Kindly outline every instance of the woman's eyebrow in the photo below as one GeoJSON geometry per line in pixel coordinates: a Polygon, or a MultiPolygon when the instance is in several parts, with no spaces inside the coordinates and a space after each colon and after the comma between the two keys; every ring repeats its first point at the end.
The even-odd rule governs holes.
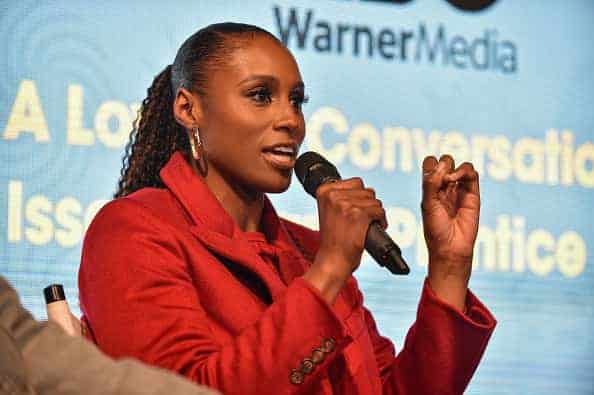
{"type": "Polygon", "coordinates": [[[238,85],[240,85],[253,81],[262,81],[275,83],[279,82],[277,78],[271,75],[251,75],[239,82],[238,85]]]}
{"type": "MultiPolygon", "coordinates": [[[[273,84],[279,84],[278,78],[272,75],[260,74],[251,75],[244,79],[239,82],[238,86],[254,81],[265,82],[273,84]]],[[[303,81],[297,81],[293,86],[291,90],[304,90],[305,88],[303,81]]]]}

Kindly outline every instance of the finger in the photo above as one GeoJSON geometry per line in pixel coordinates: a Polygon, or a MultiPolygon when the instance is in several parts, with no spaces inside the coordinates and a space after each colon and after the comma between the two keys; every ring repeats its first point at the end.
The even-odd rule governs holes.
{"type": "Polygon", "coordinates": [[[464,162],[457,168],[452,172],[448,174],[445,178],[447,182],[454,182],[465,176],[473,176],[472,172],[475,172],[474,166],[469,162],[464,162]]]}
{"type": "Polygon", "coordinates": [[[318,195],[322,193],[326,192],[330,190],[335,190],[339,189],[343,190],[348,189],[357,189],[361,190],[365,187],[361,178],[356,177],[352,178],[343,180],[338,180],[330,182],[326,182],[319,186],[316,192],[318,195]]]}
{"type": "Polygon", "coordinates": [[[364,210],[367,215],[369,219],[369,223],[376,221],[381,225],[384,230],[388,227],[387,222],[385,210],[381,207],[375,206],[368,206],[370,207],[365,207],[364,210]]]}
{"type": "Polygon", "coordinates": [[[431,174],[435,169],[438,163],[438,160],[433,156],[427,156],[423,161],[422,166],[423,176],[431,174]]]}
{"type": "Polygon", "coordinates": [[[453,160],[450,155],[441,157],[439,162],[433,157],[426,157],[423,163],[423,180],[422,184],[423,194],[423,204],[428,200],[436,197],[443,184],[443,178],[450,170],[453,160]]]}
{"type": "Polygon", "coordinates": [[[362,180],[349,179],[345,180],[336,180],[326,182],[320,185],[317,189],[315,193],[317,198],[322,198],[330,194],[334,194],[337,190],[358,189],[363,189],[360,185],[362,184],[362,180]]]}
{"type": "Polygon", "coordinates": [[[363,181],[360,177],[354,177],[352,178],[346,179],[339,181],[339,185],[345,189],[361,189],[365,188],[363,181]]]}
{"type": "Polygon", "coordinates": [[[374,207],[383,207],[383,206],[382,202],[378,199],[370,199],[365,198],[361,199],[345,199],[345,201],[349,203],[352,206],[361,208],[374,207]]]}
{"type": "Polygon", "coordinates": [[[359,216],[364,215],[369,221],[376,220],[385,223],[385,211],[381,201],[377,199],[363,199],[359,200],[353,199],[342,199],[336,202],[338,206],[340,206],[344,213],[350,216],[353,221],[357,221],[357,218],[362,218],[359,216]]]}
{"type": "Polygon", "coordinates": [[[363,189],[334,189],[329,191],[325,195],[329,200],[334,201],[349,200],[347,201],[370,200],[375,200],[375,193],[373,190],[363,189]]]}
{"type": "Polygon", "coordinates": [[[455,162],[452,156],[448,154],[445,154],[440,157],[439,163],[441,164],[442,162],[446,165],[445,169],[448,173],[454,170],[455,166],[455,162]]]}
{"type": "Polygon", "coordinates": [[[376,200],[376,194],[374,190],[370,188],[365,188],[363,189],[349,189],[339,190],[340,195],[346,197],[354,199],[360,199],[362,200],[367,199],[376,200]]]}
{"type": "Polygon", "coordinates": [[[444,182],[443,177],[454,170],[454,160],[451,155],[447,154],[443,154],[440,158],[432,173],[428,175],[429,179],[428,179],[430,186],[432,190],[431,192],[435,192],[443,187],[444,182]]]}
{"type": "Polygon", "coordinates": [[[474,168],[472,164],[468,162],[464,162],[453,172],[448,174],[444,177],[444,181],[450,183],[455,183],[457,182],[459,186],[472,193],[478,195],[480,194],[479,185],[479,179],[478,172],[474,168]]]}

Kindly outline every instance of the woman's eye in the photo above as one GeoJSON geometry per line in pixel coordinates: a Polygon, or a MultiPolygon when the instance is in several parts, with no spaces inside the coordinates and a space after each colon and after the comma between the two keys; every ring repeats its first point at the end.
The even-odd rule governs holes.
{"type": "Polygon", "coordinates": [[[300,95],[295,95],[290,99],[293,106],[298,109],[302,109],[300,108],[309,101],[309,97],[308,96],[300,95]]]}
{"type": "Polygon", "coordinates": [[[260,90],[252,91],[249,95],[252,99],[258,103],[270,103],[272,100],[271,94],[269,90],[265,89],[258,89],[260,90]]]}

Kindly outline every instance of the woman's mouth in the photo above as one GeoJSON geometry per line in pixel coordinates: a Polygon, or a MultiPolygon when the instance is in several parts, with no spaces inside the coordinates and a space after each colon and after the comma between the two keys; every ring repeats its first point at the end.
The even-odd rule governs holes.
{"type": "Polygon", "coordinates": [[[262,150],[264,159],[272,166],[278,169],[283,170],[289,170],[293,168],[295,164],[297,152],[296,148],[294,146],[286,145],[281,145],[268,148],[262,150]]]}

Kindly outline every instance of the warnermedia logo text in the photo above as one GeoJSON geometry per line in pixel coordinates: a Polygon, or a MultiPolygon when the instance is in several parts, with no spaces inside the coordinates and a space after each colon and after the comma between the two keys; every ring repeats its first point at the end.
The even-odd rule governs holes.
{"type": "Polygon", "coordinates": [[[518,60],[517,47],[512,41],[500,38],[496,29],[487,29],[479,36],[469,37],[458,34],[451,34],[443,23],[431,28],[421,21],[415,29],[396,29],[392,27],[381,27],[368,24],[345,23],[318,18],[313,9],[301,10],[294,7],[284,10],[276,5],[273,10],[278,35],[285,45],[295,47],[301,50],[311,50],[321,53],[329,53],[357,57],[376,58],[404,63],[425,64],[483,71],[501,72],[506,74],[518,72],[518,60]]]}

